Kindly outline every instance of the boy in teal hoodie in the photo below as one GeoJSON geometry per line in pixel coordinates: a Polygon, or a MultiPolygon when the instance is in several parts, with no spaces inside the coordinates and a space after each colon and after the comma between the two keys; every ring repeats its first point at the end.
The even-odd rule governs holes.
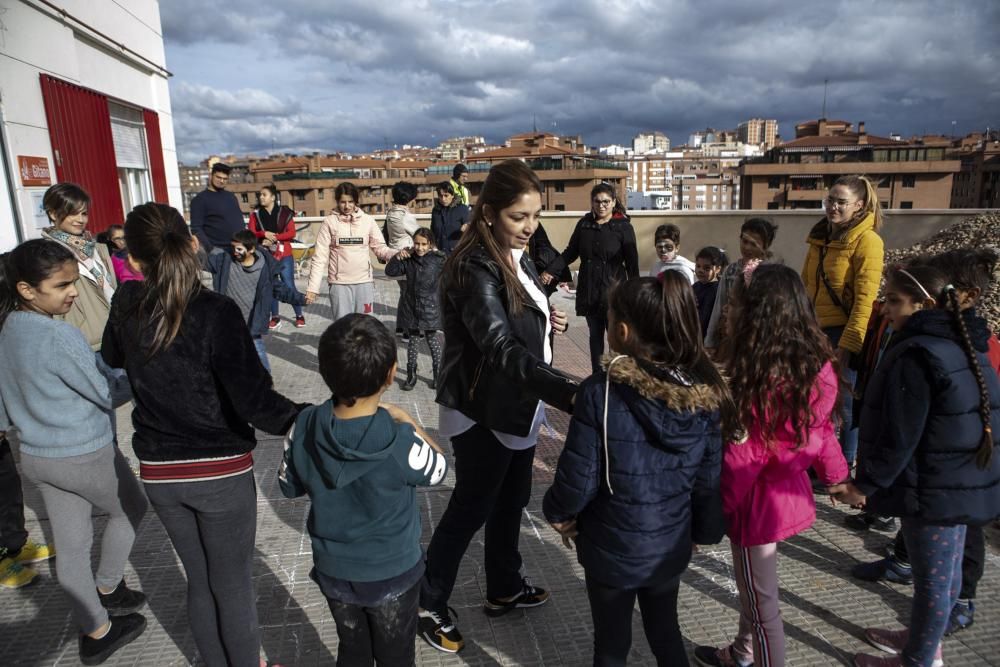
{"type": "Polygon", "coordinates": [[[312,503],[308,523],[315,567],[310,574],[327,597],[339,634],[338,665],[413,665],[419,589],[425,566],[419,539],[421,532],[415,487],[439,484],[444,479],[448,464],[442,451],[404,410],[378,402],[395,377],[397,357],[395,339],[381,322],[370,315],[350,314],[332,324],[320,338],[318,353],[320,373],[333,395],[326,403],[303,409],[287,439],[278,481],[285,496],[292,498],[308,494],[312,503]]]}

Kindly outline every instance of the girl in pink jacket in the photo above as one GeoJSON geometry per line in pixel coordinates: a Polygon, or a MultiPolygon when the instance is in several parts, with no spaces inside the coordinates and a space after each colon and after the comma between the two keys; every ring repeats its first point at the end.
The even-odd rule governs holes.
{"type": "Polygon", "coordinates": [[[721,488],[741,606],[739,630],[731,645],[721,648],[698,646],[694,654],[699,663],[710,667],[733,666],[779,667],[784,664],[785,640],[778,602],[777,543],[809,528],[815,520],[815,504],[807,470],[812,466],[825,484],[832,486],[848,478],[849,471],[835,434],[835,416],[837,412],[838,378],[834,351],[819,326],[801,280],[795,271],[782,265],[768,264],[748,267],[744,281],[732,296],[726,317],[733,335],[727,337],[731,348],[723,353],[746,439],[726,445],[723,462],[721,488]]]}

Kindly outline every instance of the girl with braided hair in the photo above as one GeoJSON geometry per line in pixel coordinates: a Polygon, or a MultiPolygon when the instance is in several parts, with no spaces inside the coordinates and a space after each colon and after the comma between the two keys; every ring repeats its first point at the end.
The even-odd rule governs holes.
{"type": "Polygon", "coordinates": [[[896,333],[866,391],[859,427],[860,453],[856,479],[834,490],[838,500],[884,515],[900,517],[915,588],[908,630],[866,629],[865,640],[893,657],[855,656],[855,665],[942,665],[941,642],[962,584],[961,562],[967,526],[980,526],[1000,516],[1000,455],[995,450],[1000,444],[1000,383],[985,354],[990,333],[985,322],[968,309],[963,313],[960,292],[944,273],[933,266],[918,264],[888,270],[886,281],[886,303],[896,333]]]}

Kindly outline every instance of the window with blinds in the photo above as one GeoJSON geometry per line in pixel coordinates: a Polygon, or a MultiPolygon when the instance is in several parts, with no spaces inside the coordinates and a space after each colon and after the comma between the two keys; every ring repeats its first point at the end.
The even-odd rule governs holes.
{"type": "Polygon", "coordinates": [[[123,207],[124,211],[129,211],[135,206],[151,200],[150,190],[149,164],[148,160],[145,122],[142,110],[108,101],[111,130],[123,207]]]}

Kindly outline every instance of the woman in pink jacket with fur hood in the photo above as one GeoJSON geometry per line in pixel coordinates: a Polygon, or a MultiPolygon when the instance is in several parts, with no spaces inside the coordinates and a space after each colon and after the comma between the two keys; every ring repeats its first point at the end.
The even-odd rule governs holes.
{"type": "Polygon", "coordinates": [[[700,645],[694,653],[698,663],[712,667],[747,665],[778,667],[784,664],[785,642],[778,600],[777,543],[809,528],[815,522],[815,502],[807,470],[814,467],[820,480],[829,487],[848,479],[849,471],[835,434],[838,390],[838,375],[833,348],[819,327],[802,282],[794,270],[781,265],[750,262],[725,314],[730,348],[723,351],[732,391],[745,431],[745,440],[728,444],[724,453],[721,487],[741,606],[739,630],[731,645],[721,648],[700,645]]]}

